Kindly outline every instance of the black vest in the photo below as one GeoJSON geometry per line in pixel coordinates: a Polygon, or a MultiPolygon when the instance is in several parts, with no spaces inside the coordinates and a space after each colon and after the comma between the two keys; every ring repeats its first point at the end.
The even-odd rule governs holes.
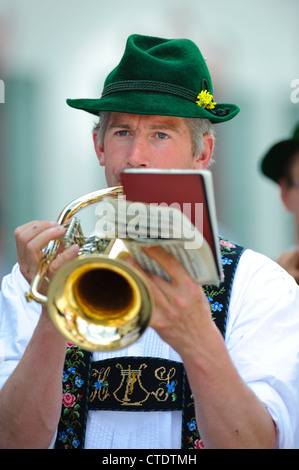
{"type": "MultiPolygon", "coordinates": [[[[118,358],[92,362],[92,354],[79,348],[72,344],[68,344],[63,375],[63,386],[62,409],[61,417],[59,422],[55,448],[71,449],[84,447],[87,416],[89,409],[97,410],[101,409],[127,411],[134,412],[182,409],[182,436],[181,445],[182,449],[190,449],[203,447],[196,424],[194,402],[183,364],[159,358],[130,357],[118,358]]],[[[227,240],[220,238],[221,255],[225,280],[218,285],[202,286],[211,305],[212,318],[224,337],[225,336],[230,297],[234,276],[243,248],[227,240]]]]}

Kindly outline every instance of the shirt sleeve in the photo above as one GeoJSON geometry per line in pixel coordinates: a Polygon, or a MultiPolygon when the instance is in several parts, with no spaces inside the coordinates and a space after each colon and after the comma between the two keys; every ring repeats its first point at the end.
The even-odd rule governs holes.
{"type": "Polygon", "coordinates": [[[295,438],[298,427],[299,391],[298,387],[299,381],[299,288],[293,278],[274,262],[266,257],[247,249],[241,257],[237,270],[233,286],[225,340],[230,355],[241,377],[268,409],[277,428],[277,448],[296,448],[299,444],[295,438]]]}
{"type": "Polygon", "coordinates": [[[41,306],[33,301],[28,303],[25,297],[25,293],[29,290],[29,285],[21,273],[17,264],[13,268],[11,273],[3,278],[0,293],[0,389],[11,374],[20,360],[31,338],[39,318],[41,310],[41,306]]]}

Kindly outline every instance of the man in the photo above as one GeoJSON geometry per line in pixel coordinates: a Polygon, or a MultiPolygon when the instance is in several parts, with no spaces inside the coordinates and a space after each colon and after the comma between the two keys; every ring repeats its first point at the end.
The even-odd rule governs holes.
{"type": "Polygon", "coordinates": [[[277,143],[273,145],[264,157],[261,163],[261,167],[263,174],[279,185],[281,194],[281,198],[285,207],[294,216],[295,240],[295,244],[293,248],[281,254],[277,262],[293,276],[298,284],[299,282],[299,125],[298,123],[291,138],[277,143]]]}
{"type": "MultiPolygon", "coordinates": [[[[89,384],[89,408],[95,397],[100,407],[88,411],[85,441],[85,448],[181,448],[181,421],[192,410],[182,433],[185,447],[228,448],[293,448],[298,419],[297,412],[299,399],[296,387],[298,380],[298,289],[293,279],[272,261],[249,250],[242,251],[233,243],[220,241],[228,256],[223,259],[225,267],[233,266],[234,279],[205,294],[204,289],[193,281],[179,262],[160,247],[146,248],[146,253],[163,267],[170,278],[170,283],[154,275],[143,272],[149,284],[155,303],[151,326],[135,344],[123,350],[112,353],[93,353],[90,376],[83,376],[77,367],[85,361],[85,353],[69,345],[65,358],[66,343],[49,320],[46,309],[32,303],[27,306],[23,295],[35,273],[43,248],[51,239],[61,237],[65,230],[55,223],[34,221],[16,229],[18,264],[2,283],[1,316],[5,359],[1,367],[0,420],[0,442],[2,447],[46,447],[54,445],[63,400],[63,411],[55,445],[66,447],[78,447],[81,441],[77,424],[80,409],[85,408],[82,388],[87,380],[89,384]],[[183,409],[166,410],[160,407],[154,413],[119,411],[101,408],[107,398],[122,403],[122,411],[138,386],[143,390],[136,410],[144,410],[143,405],[149,398],[163,403],[162,397],[176,402],[180,394],[183,409]],[[222,303],[213,301],[220,298],[222,290],[231,295],[227,315],[222,303]],[[121,369],[126,392],[120,394],[121,385],[112,380],[121,369]],[[173,375],[182,363],[186,374],[176,381],[173,375]],[[221,331],[212,319],[211,305],[216,317],[225,325],[221,331]],[[148,386],[144,386],[143,377],[153,370],[148,386]],[[158,378],[160,387],[148,392],[149,388],[158,378]],[[140,365],[132,372],[130,363],[139,360],[140,365]],[[237,260],[229,259],[229,253],[239,253],[237,260]],[[63,393],[61,387],[61,377],[64,364],[63,381],[63,393]],[[195,403],[186,403],[186,397],[195,403]]],[[[213,103],[211,79],[205,61],[196,45],[189,40],[171,40],[134,35],[129,37],[122,60],[106,79],[102,98],[94,100],[68,100],[69,105],[95,114],[104,113],[102,125],[96,127],[94,137],[95,150],[100,163],[105,166],[108,186],[120,184],[120,174],[126,168],[176,168],[205,169],[212,156],[214,140],[210,130],[210,123],[226,122],[238,113],[236,105],[213,103]],[[194,123],[198,118],[202,126],[199,133],[194,123]]],[[[68,260],[76,257],[78,249],[74,244],[50,264],[49,278],[68,260]]],[[[141,270],[132,259],[127,260],[141,270]]]]}

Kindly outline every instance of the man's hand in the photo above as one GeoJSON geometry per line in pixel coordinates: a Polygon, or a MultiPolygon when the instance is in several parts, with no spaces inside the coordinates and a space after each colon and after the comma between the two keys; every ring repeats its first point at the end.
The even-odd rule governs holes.
{"type": "MultiPolygon", "coordinates": [[[[42,251],[45,246],[52,240],[58,239],[65,234],[65,228],[56,222],[42,221],[33,221],[19,227],[15,230],[15,237],[17,249],[18,262],[23,275],[30,285],[37,271],[41,259],[43,255],[42,251]]],[[[48,277],[51,278],[58,269],[67,261],[77,256],[78,252],[78,248],[77,245],[73,245],[64,251],[60,251],[59,256],[53,260],[49,267],[49,272],[48,277]]]]}
{"type": "Polygon", "coordinates": [[[194,355],[194,345],[201,341],[206,341],[206,330],[214,329],[214,323],[212,319],[210,306],[203,291],[202,287],[191,278],[186,270],[178,260],[162,248],[158,246],[152,247],[144,247],[143,250],[147,255],[159,263],[170,278],[170,283],[155,274],[146,273],[146,278],[154,297],[155,305],[151,326],[156,330],[163,340],[170,344],[181,356],[187,354],[194,355]]]}

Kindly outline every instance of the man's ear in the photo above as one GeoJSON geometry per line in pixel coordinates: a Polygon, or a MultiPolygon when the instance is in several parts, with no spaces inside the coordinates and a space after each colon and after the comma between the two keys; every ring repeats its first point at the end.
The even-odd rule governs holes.
{"type": "Polygon", "coordinates": [[[96,133],[93,133],[93,139],[95,151],[99,162],[101,166],[105,166],[105,160],[104,149],[104,145],[99,145],[98,141],[98,137],[96,133]]]}
{"type": "Polygon", "coordinates": [[[203,137],[203,149],[200,155],[196,155],[194,160],[193,169],[206,169],[209,164],[211,160],[213,154],[214,144],[214,140],[213,136],[209,134],[205,134],[203,137]]]}
{"type": "Polygon", "coordinates": [[[289,192],[290,192],[290,189],[285,179],[282,179],[278,181],[278,183],[280,187],[281,198],[286,209],[291,212],[293,211],[292,200],[291,200],[289,192]]]}

